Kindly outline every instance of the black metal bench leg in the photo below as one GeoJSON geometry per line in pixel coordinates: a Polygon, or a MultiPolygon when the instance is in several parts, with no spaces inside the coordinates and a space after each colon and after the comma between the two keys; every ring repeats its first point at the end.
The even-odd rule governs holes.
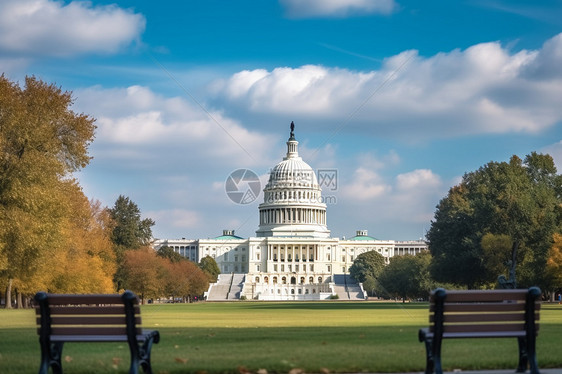
{"type": "Polygon", "coordinates": [[[434,362],[432,352],[432,341],[431,339],[427,339],[425,340],[426,354],[426,365],[425,374],[432,374],[434,370],[434,362]]]}
{"type": "Polygon", "coordinates": [[[62,354],[63,342],[52,343],[48,342],[40,342],[41,346],[41,362],[39,370],[39,374],[47,374],[50,366],[52,368],[53,374],[62,374],[62,365],[61,360],[62,354]]]}
{"type": "Polygon", "coordinates": [[[525,373],[527,369],[528,364],[528,360],[527,343],[525,338],[523,337],[518,337],[517,340],[518,340],[519,358],[519,362],[516,371],[518,373],[525,373]]]}
{"type": "Polygon", "coordinates": [[[535,339],[528,339],[527,344],[527,352],[528,360],[530,368],[530,373],[533,374],[540,374],[536,355],[536,343],[535,339]]]}

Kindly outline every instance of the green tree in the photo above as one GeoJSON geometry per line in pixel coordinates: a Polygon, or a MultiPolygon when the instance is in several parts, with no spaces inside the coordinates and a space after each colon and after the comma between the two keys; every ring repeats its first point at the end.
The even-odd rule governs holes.
{"type": "Polygon", "coordinates": [[[392,297],[399,297],[403,300],[407,299],[426,298],[429,294],[434,285],[429,271],[431,259],[431,254],[427,251],[414,256],[412,255],[405,255],[392,257],[389,264],[383,270],[378,280],[382,291],[392,297]]]}
{"type": "Polygon", "coordinates": [[[117,290],[124,288],[124,252],[128,250],[135,250],[149,245],[152,238],[152,232],[151,227],[155,224],[153,220],[149,218],[142,219],[140,210],[136,204],[127,197],[120,195],[117,199],[113,208],[109,209],[110,214],[113,221],[112,242],[114,243],[117,263],[117,269],[114,280],[117,290]]]}
{"type": "Polygon", "coordinates": [[[370,251],[361,254],[357,256],[352,265],[349,269],[350,274],[353,278],[359,282],[365,282],[368,276],[376,280],[380,274],[385,266],[385,261],[384,257],[379,253],[375,251],[370,251]]]}
{"type": "Polygon", "coordinates": [[[187,259],[179,254],[179,253],[175,252],[174,249],[168,246],[163,246],[158,249],[156,254],[160,257],[168,259],[169,261],[173,263],[177,263],[181,261],[187,261],[187,259]]]}
{"type": "Polygon", "coordinates": [[[431,270],[435,279],[442,282],[451,282],[471,288],[488,286],[496,282],[497,262],[503,263],[505,275],[511,266],[517,265],[517,281],[520,286],[540,285],[544,283],[544,272],[548,251],[551,246],[553,233],[561,229],[561,204],[562,179],[557,173],[551,156],[532,153],[526,157],[524,162],[515,155],[507,162],[490,162],[476,171],[465,174],[460,184],[452,188],[446,197],[440,201],[427,236],[433,259],[431,270]],[[511,245],[500,244],[494,250],[489,243],[498,240],[503,243],[507,240],[511,245]],[[512,259],[512,253],[518,254],[512,259]],[[494,258],[491,262],[485,261],[494,258]]]}
{"type": "Polygon", "coordinates": [[[6,283],[6,309],[11,307],[11,288],[15,279],[19,284],[25,284],[35,272],[43,257],[59,246],[65,211],[65,180],[71,177],[72,173],[86,166],[89,162],[88,147],[93,139],[95,127],[93,118],[73,112],[70,108],[73,102],[71,94],[53,85],[45,83],[33,77],[26,77],[24,88],[2,76],[0,80],[0,276],[6,283]]]}
{"type": "Polygon", "coordinates": [[[201,259],[199,266],[208,276],[210,281],[212,282],[216,282],[218,278],[218,275],[221,273],[219,268],[215,260],[215,259],[208,255],[201,259]]]}
{"type": "Polygon", "coordinates": [[[141,212],[137,205],[127,197],[120,195],[115,202],[114,207],[110,209],[111,216],[115,222],[115,226],[113,232],[112,240],[114,244],[125,249],[137,249],[150,244],[152,237],[152,231],[151,227],[156,223],[150,218],[141,219],[141,212]]]}

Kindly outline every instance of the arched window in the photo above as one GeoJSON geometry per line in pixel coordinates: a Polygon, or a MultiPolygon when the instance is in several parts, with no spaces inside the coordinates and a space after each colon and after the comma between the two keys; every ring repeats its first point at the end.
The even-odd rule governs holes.
{"type": "Polygon", "coordinates": [[[295,290],[293,289],[291,289],[291,294],[294,295],[295,294],[295,290]]]}
{"type": "Polygon", "coordinates": [[[265,276],[264,279],[264,283],[268,284],[269,282],[268,283],[269,280],[267,276],[265,276]]]}
{"type": "Polygon", "coordinates": [[[312,284],[314,283],[314,280],[312,276],[310,277],[309,278],[309,283],[312,284]]]}
{"type": "Polygon", "coordinates": [[[305,282],[305,277],[301,277],[300,280],[300,284],[304,284],[305,282]]]}
{"type": "Polygon", "coordinates": [[[294,277],[291,277],[291,284],[296,284],[296,277],[292,276],[294,277]]]}
{"type": "Polygon", "coordinates": [[[258,283],[260,282],[260,279],[257,275],[255,278],[255,282],[258,283]]]}
{"type": "Polygon", "coordinates": [[[282,277],[282,284],[286,284],[287,282],[287,281],[286,277],[282,277]]]}
{"type": "Polygon", "coordinates": [[[273,284],[277,284],[277,278],[275,275],[273,278],[273,284]]]}
{"type": "Polygon", "coordinates": [[[318,283],[322,283],[322,277],[318,277],[318,283]]]}

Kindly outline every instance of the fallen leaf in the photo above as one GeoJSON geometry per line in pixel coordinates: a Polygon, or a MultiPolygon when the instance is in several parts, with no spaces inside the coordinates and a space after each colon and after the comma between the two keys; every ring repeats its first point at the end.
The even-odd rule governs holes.
{"type": "Polygon", "coordinates": [[[72,357],[67,355],[68,356],[65,356],[64,360],[67,362],[71,362],[73,360],[72,357]]]}
{"type": "Polygon", "coordinates": [[[174,348],[177,349],[179,348],[179,345],[175,345],[174,348]]]}
{"type": "Polygon", "coordinates": [[[326,368],[321,368],[320,371],[322,374],[329,374],[330,372],[330,370],[326,368]]]}
{"type": "Polygon", "coordinates": [[[119,365],[122,360],[122,358],[114,357],[113,359],[112,357],[112,361],[114,365],[119,365]]]}
{"type": "Polygon", "coordinates": [[[185,358],[176,357],[175,360],[178,363],[186,364],[187,363],[189,359],[185,358]]]}
{"type": "Polygon", "coordinates": [[[268,373],[267,369],[265,369],[261,368],[263,369],[258,369],[257,372],[257,374],[268,374],[268,373]]]}
{"type": "Polygon", "coordinates": [[[304,370],[299,368],[294,368],[290,370],[288,374],[303,374],[304,372],[304,370]]]}
{"type": "Polygon", "coordinates": [[[252,372],[245,367],[243,366],[239,366],[237,369],[240,374],[252,374],[252,372]]]}

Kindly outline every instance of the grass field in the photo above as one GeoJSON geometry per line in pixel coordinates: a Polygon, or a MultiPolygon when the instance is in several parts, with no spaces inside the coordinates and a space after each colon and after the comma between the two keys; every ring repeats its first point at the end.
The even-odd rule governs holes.
{"type": "MultiPolygon", "coordinates": [[[[286,373],[295,368],[308,373],[347,372],[402,372],[423,371],[425,363],[424,345],[417,340],[418,329],[427,325],[428,316],[427,305],[423,303],[319,302],[279,303],[251,302],[234,302],[230,303],[209,303],[148,305],[142,307],[144,327],[161,331],[161,341],[153,347],[152,356],[154,373],[235,373],[244,374],[265,369],[269,373],[286,373]]],[[[0,373],[37,373],[40,355],[33,310],[2,310],[0,312],[0,373]]],[[[517,363],[517,339],[463,339],[445,341],[443,345],[443,365],[446,370],[461,369],[514,369],[517,363]]],[[[127,373],[129,364],[127,344],[102,343],[94,344],[76,343],[65,345],[63,366],[66,373],[127,373]]],[[[539,367],[562,367],[562,305],[543,305],[540,330],[537,343],[539,367]]]]}

